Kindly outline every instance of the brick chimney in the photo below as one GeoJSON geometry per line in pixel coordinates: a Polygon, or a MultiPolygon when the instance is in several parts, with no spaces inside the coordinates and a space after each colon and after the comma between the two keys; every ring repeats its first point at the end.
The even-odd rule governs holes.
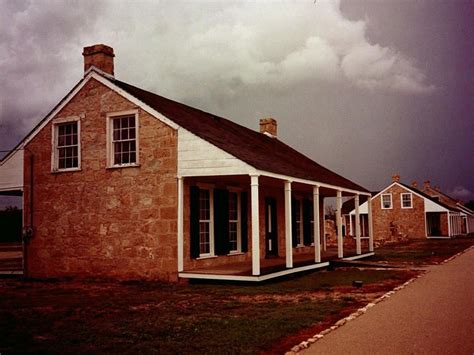
{"type": "Polygon", "coordinates": [[[269,134],[274,137],[277,137],[277,122],[275,119],[271,118],[262,118],[264,119],[260,119],[260,133],[265,133],[269,134]]]}
{"type": "Polygon", "coordinates": [[[397,172],[396,174],[392,175],[392,182],[399,182],[400,180],[400,176],[397,172]]]}
{"type": "Polygon", "coordinates": [[[88,47],[84,47],[83,51],[84,61],[84,74],[88,71],[90,67],[94,66],[96,68],[104,72],[113,76],[114,74],[114,52],[112,48],[103,44],[97,44],[88,47]]]}
{"type": "Polygon", "coordinates": [[[418,188],[418,184],[416,180],[412,181],[411,187],[412,186],[414,188],[418,188]]]}
{"type": "Polygon", "coordinates": [[[431,187],[430,184],[430,180],[425,180],[424,183],[424,189],[429,189],[431,187]]]}

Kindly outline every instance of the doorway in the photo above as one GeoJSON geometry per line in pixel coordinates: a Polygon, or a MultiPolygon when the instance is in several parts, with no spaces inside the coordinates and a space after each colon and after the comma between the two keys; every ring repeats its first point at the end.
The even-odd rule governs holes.
{"type": "Polygon", "coordinates": [[[434,212],[428,212],[427,215],[427,232],[428,236],[441,236],[441,232],[440,213],[434,212]]]}

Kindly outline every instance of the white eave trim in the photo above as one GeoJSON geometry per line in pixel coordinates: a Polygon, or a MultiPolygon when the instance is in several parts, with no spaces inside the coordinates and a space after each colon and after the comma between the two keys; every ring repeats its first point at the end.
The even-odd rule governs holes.
{"type": "MultiPolygon", "coordinates": [[[[54,117],[64,108],[91,79],[95,79],[96,80],[125,98],[164,123],[174,129],[179,129],[178,125],[138,99],[128,93],[117,86],[96,71],[97,69],[91,67],[84,78],[68,96],[64,98],[60,105],[55,108],[32,133],[19,144],[15,150],[19,150],[24,148],[51,120],[54,117]]],[[[109,77],[113,79],[111,75],[105,75],[109,77]]],[[[4,159],[8,159],[7,155],[4,159]]]]}
{"type": "Polygon", "coordinates": [[[257,170],[255,174],[259,175],[290,181],[304,184],[337,190],[350,193],[362,195],[371,196],[369,192],[366,192],[349,189],[329,184],[316,181],[299,178],[286,175],[280,174],[259,170],[257,170]]]}

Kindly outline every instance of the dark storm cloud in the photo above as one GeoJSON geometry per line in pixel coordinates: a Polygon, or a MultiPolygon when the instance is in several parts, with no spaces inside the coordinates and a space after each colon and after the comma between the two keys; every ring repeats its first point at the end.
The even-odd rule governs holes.
{"type": "Polygon", "coordinates": [[[0,132],[2,136],[0,149],[12,148],[69,90],[74,83],[79,80],[81,72],[81,58],[77,55],[83,44],[82,38],[90,31],[94,30],[96,20],[102,10],[103,6],[91,1],[82,2],[48,1],[17,1],[1,0],[0,5],[0,71],[2,76],[0,88],[0,132]]]}
{"type": "Polygon", "coordinates": [[[463,32],[464,21],[468,19],[472,5],[460,2],[450,7],[443,2],[394,2],[383,11],[386,2],[358,1],[245,2],[113,1],[99,2],[1,1],[0,68],[3,77],[0,86],[0,119],[1,149],[10,148],[41,119],[82,76],[82,46],[103,42],[114,47],[116,55],[116,76],[123,80],[223,116],[255,129],[262,116],[273,116],[278,119],[280,137],[324,165],[372,189],[384,187],[393,172],[400,172],[404,181],[429,178],[436,184],[469,198],[466,192],[474,191],[472,165],[466,152],[473,152],[472,139],[472,108],[469,98],[472,93],[472,66],[467,65],[467,53],[462,48],[472,42],[472,32],[463,32]],[[453,23],[460,16],[461,24],[453,23]]]}

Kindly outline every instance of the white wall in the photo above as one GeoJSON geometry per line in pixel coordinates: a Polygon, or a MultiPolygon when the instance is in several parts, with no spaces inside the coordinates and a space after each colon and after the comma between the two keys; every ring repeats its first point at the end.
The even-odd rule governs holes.
{"type": "Polygon", "coordinates": [[[23,166],[24,154],[23,150],[17,150],[5,160],[0,163],[0,192],[2,191],[23,190],[23,166]]]}
{"type": "Polygon", "coordinates": [[[183,176],[201,176],[224,175],[229,175],[248,174],[255,170],[254,168],[245,163],[226,152],[184,129],[180,128],[178,131],[178,175],[183,176]]]}

